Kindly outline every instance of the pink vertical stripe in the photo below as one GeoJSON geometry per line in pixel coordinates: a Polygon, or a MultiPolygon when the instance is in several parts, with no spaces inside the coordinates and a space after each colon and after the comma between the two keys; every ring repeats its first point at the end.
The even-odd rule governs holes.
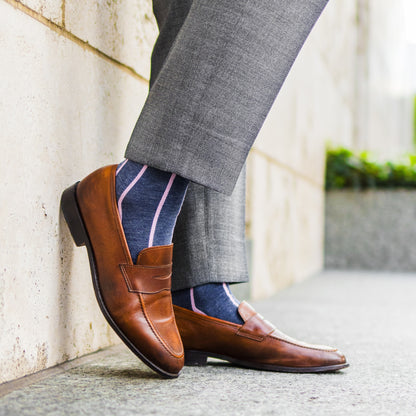
{"type": "Polygon", "coordinates": [[[174,180],[176,176],[176,174],[172,173],[167,186],[161,199],[157,208],[152,224],[149,238],[149,242],[148,247],[152,247],[153,245],[153,241],[157,223],[160,213],[166,200],[173,183],[174,180]]]}
{"type": "Polygon", "coordinates": [[[223,286],[223,287],[227,295],[232,302],[237,308],[239,305],[236,301],[234,297],[231,293],[226,283],[224,281],[223,286]]]}
{"type": "Polygon", "coordinates": [[[118,175],[118,174],[125,165],[127,163],[128,159],[125,159],[123,163],[118,167],[116,171],[116,175],[118,175]]]}
{"type": "Polygon", "coordinates": [[[121,195],[118,202],[118,208],[120,219],[121,222],[122,220],[122,203],[124,199],[127,194],[138,181],[144,173],[148,166],[144,165],[138,174],[126,188],[121,195]]]}
{"type": "Polygon", "coordinates": [[[197,308],[195,304],[194,295],[194,289],[192,288],[190,288],[190,295],[192,310],[197,313],[204,315],[206,315],[206,314],[197,308]]]}

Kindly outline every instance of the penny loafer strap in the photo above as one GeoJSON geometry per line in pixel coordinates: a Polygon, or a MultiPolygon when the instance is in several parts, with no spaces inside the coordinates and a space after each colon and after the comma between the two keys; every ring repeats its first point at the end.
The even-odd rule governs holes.
{"type": "Polygon", "coordinates": [[[157,266],[129,265],[131,264],[120,264],[120,268],[127,285],[129,292],[138,293],[154,294],[166,290],[171,290],[171,282],[172,264],[157,266]]]}

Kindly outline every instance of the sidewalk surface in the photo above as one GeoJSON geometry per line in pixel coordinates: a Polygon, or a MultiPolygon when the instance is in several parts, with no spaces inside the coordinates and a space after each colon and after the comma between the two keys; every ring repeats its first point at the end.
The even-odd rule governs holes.
{"type": "Polygon", "coordinates": [[[0,399],[0,415],[16,416],[59,415],[127,416],[132,415],[320,415],[416,415],[416,274],[387,274],[359,272],[334,272],[328,271],[282,292],[273,298],[253,304],[260,313],[290,335],[311,342],[337,345],[347,356],[351,367],[338,373],[326,374],[290,374],[242,369],[215,359],[206,367],[186,367],[179,378],[174,380],[163,380],[145,366],[122,345],[113,347],[66,365],[42,373],[37,377],[28,380],[34,384],[0,385],[0,394],[9,392],[0,399]]]}

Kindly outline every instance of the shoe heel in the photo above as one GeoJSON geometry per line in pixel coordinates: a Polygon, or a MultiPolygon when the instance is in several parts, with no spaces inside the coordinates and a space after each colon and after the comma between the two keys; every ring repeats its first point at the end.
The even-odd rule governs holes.
{"type": "Polygon", "coordinates": [[[65,190],[62,194],[61,199],[61,208],[66,222],[69,228],[71,234],[74,241],[77,246],[81,246],[86,245],[86,241],[88,241],[87,233],[79,210],[77,201],[76,196],[76,189],[79,182],[78,182],[73,185],[65,190]]]}
{"type": "Polygon", "coordinates": [[[190,351],[185,350],[185,365],[188,366],[203,366],[207,365],[207,354],[197,351],[190,351]]]}

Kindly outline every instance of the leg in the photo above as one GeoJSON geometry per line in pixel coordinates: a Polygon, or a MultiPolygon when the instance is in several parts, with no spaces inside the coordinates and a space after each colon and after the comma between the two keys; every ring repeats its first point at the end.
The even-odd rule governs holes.
{"type": "MultiPolygon", "coordinates": [[[[227,283],[248,281],[248,276],[246,260],[244,227],[245,223],[245,172],[242,172],[232,195],[228,196],[194,183],[190,184],[174,233],[173,273],[172,286],[174,303],[181,306],[190,306],[191,295],[189,290],[179,290],[197,287],[192,292],[193,301],[208,315],[241,323],[236,306],[237,302],[232,296],[227,283]]],[[[159,1],[155,0],[154,11],[160,31],[152,56],[152,67],[150,87],[151,89],[160,72],[192,5],[192,0],[183,0],[159,1]]],[[[139,200],[134,199],[130,202],[133,211],[129,217],[135,226],[130,227],[123,224],[129,246],[132,239],[140,237],[135,230],[142,227],[140,223],[141,212],[137,209],[139,200]]],[[[120,184],[120,193],[127,187],[120,184]]],[[[138,252],[137,248],[133,255],[134,259],[138,252]]]]}
{"type": "MultiPolygon", "coordinates": [[[[237,309],[227,297],[220,282],[232,282],[245,281],[247,277],[247,268],[245,259],[244,228],[245,183],[243,171],[230,197],[195,183],[190,184],[174,233],[173,302],[188,309],[243,325],[245,321],[257,321],[257,325],[266,332],[277,331],[270,327],[243,302],[237,309]]],[[[212,339],[201,334],[200,316],[175,305],[176,317],[187,352],[187,363],[204,364],[208,355],[220,356],[227,352],[227,347],[223,345],[204,344],[201,340],[212,339]],[[192,352],[188,350],[194,348],[200,350],[204,348],[211,353],[192,352]]],[[[155,12],[162,30],[153,55],[152,85],[154,85],[183,22],[188,15],[191,2],[182,2],[183,8],[171,2],[170,15],[164,9],[155,12]]],[[[289,360],[299,360],[299,348],[308,347],[280,333],[278,335],[295,344],[294,350],[285,354],[279,365],[259,363],[258,346],[231,341],[230,357],[235,357],[235,348],[253,348],[253,355],[247,363],[247,354],[243,354],[244,361],[237,357],[237,362],[252,367],[288,371],[306,371],[291,364],[289,360]]],[[[335,351],[324,347],[320,347],[334,370],[345,367],[344,359],[335,351]]],[[[304,366],[307,360],[308,371],[321,371],[331,366],[321,366],[322,362],[313,355],[303,353],[300,364],[304,366]]],[[[215,338],[224,328],[225,322],[216,328],[216,321],[207,317],[204,325],[215,338]]],[[[276,344],[272,342],[270,346],[262,346],[263,354],[267,355],[270,347],[272,357],[276,354],[276,344]]],[[[228,341],[232,338],[225,328],[223,335],[228,341]]],[[[315,351],[313,347],[309,351],[315,351]]]]}
{"type": "MultiPolygon", "coordinates": [[[[190,183],[182,208],[177,221],[173,237],[174,247],[173,274],[172,289],[177,290],[191,287],[210,282],[240,282],[247,281],[248,275],[245,260],[244,227],[245,215],[243,199],[245,201],[245,175],[243,171],[231,198],[225,195],[194,183],[190,183]]],[[[151,89],[164,65],[167,57],[189,13],[193,0],[153,0],[153,6],[155,15],[160,29],[160,33],[152,54],[151,89]]]]}
{"type": "MultiPolygon", "coordinates": [[[[250,148],[298,53],[325,5],[327,0],[194,0],[157,76],[152,76],[153,84],[126,151],[126,157],[142,164],[146,164],[170,172],[174,172],[190,180],[224,193],[231,194],[250,148]]],[[[173,2],[174,13],[178,8],[178,2],[173,2]]],[[[170,8],[170,18],[177,18],[170,8]]]]}
{"type": "MultiPolygon", "coordinates": [[[[298,52],[327,0],[237,0],[230,2],[222,0],[196,0],[192,3],[176,1],[169,3],[157,0],[154,9],[160,8],[161,22],[181,21],[182,13],[186,11],[182,26],[165,38],[165,26],[161,26],[161,35],[156,46],[162,47],[169,37],[176,36],[175,41],[165,46],[165,54],[152,56],[155,65],[162,63],[152,76],[152,83],[148,98],[135,128],[126,152],[129,162],[100,169],[64,192],[62,199],[62,209],[77,245],[87,245],[97,298],[107,320],[133,352],[152,368],[167,377],[177,376],[183,363],[183,351],[172,310],[170,285],[172,246],[169,242],[188,180],[231,195],[247,154],[298,52]],[[127,228],[134,227],[127,217],[136,210],[144,214],[136,233],[143,233],[145,238],[130,238],[127,228]],[[134,174],[124,177],[131,169],[134,174]]],[[[243,324],[239,325],[199,314],[175,306],[175,316],[188,354],[196,349],[203,358],[208,354],[229,358],[229,354],[244,354],[231,359],[256,368],[285,369],[298,366],[301,371],[335,370],[345,366],[345,359],[336,350],[304,346],[280,334],[243,302],[237,309],[243,324]],[[213,338],[226,344],[209,345],[213,338]],[[254,353],[254,357],[247,357],[247,351],[254,353]]]]}
{"type": "Polygon", "coordinates": [[[174,237],[172,296],[174,304],[218,318],[240,324],[244,323],[238,313],[237,308],[239,303],[230,290],[229,284],[248,281],[245,240],[245,170],[244,168],[230,197],[197,184],[191,184],[189,188],[175,228],[174,237]]]}
{"type": "Polygon", "coordinates": [[[185,200],[177,221],[173,237],[174,247],[173,279],[172,290],[178,290],[192,287],[208,283],[236,283],[248,281],[248,274],[246,258],[245,235],[245,170],[244,168],[230,197],[197,184],[190,183],[185,200]]]}

